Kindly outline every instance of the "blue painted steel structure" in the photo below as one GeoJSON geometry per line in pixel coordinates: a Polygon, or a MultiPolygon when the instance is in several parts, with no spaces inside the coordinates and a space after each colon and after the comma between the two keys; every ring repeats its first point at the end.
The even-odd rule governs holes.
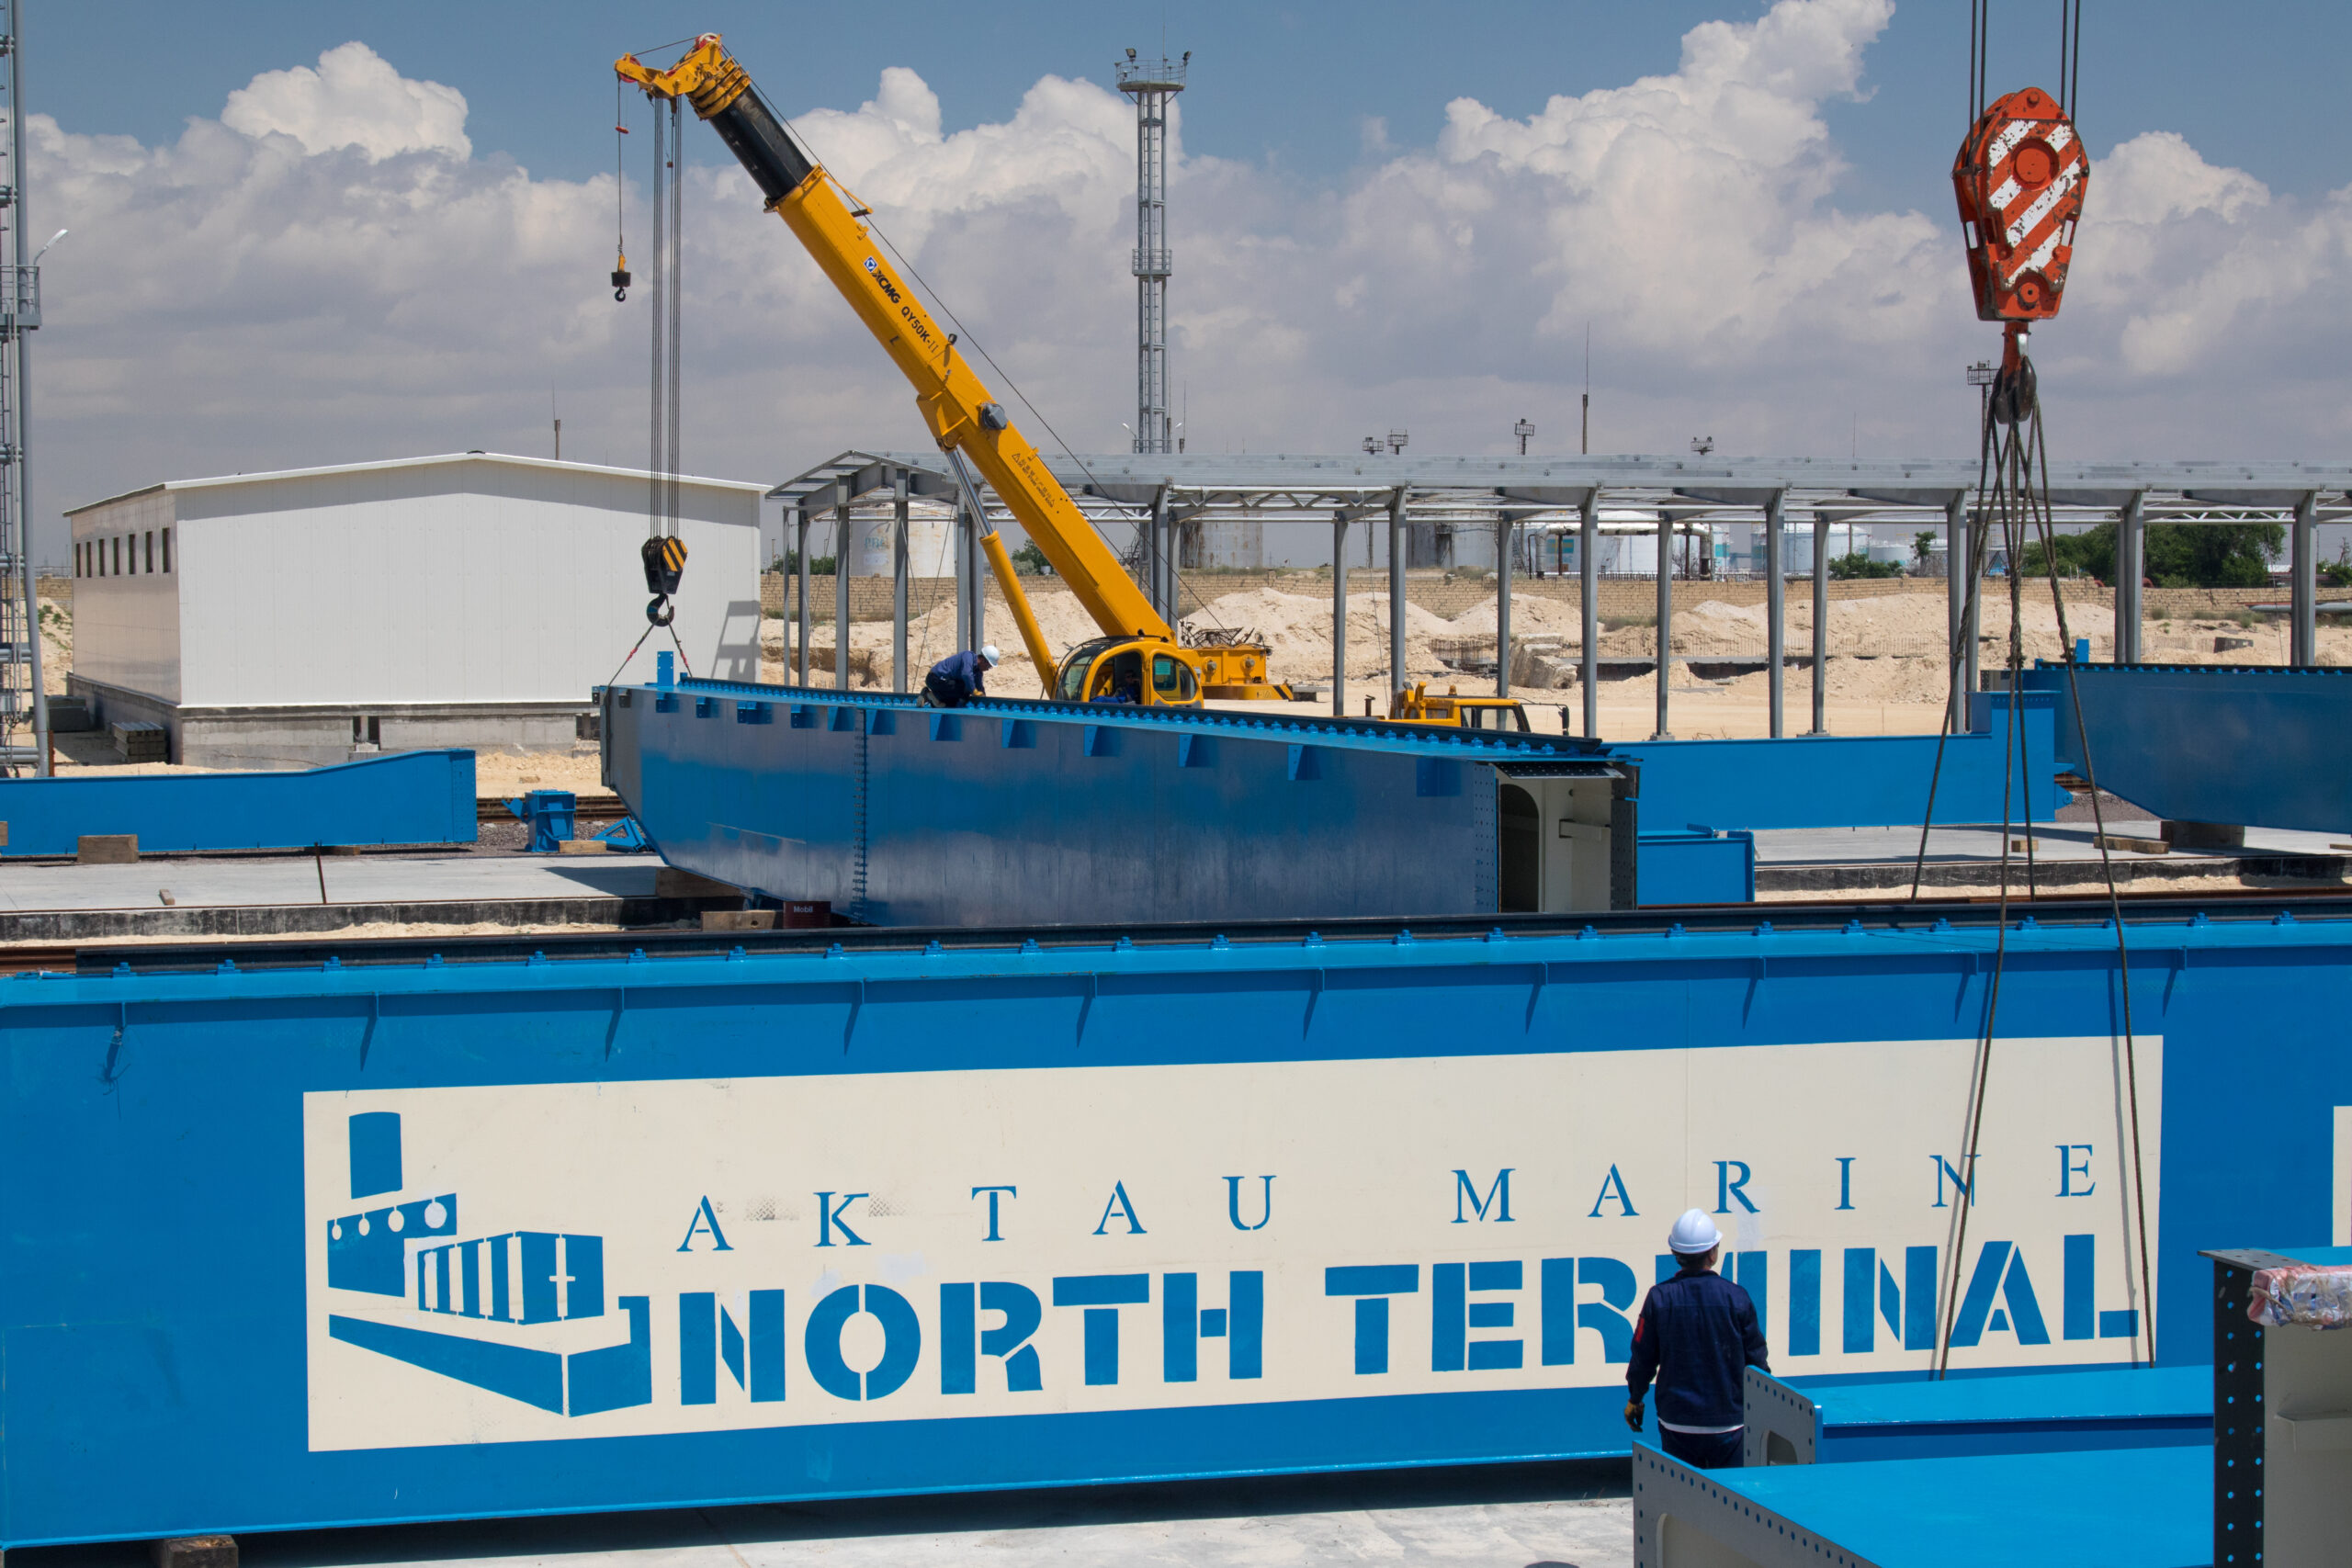
{"type": "Polygon", "coordinates": [[[1917,823],[1933,795],[1938,823],[2046,818],[2068,798],[2052,781],[2052,699],[2040,693],[2021,696],[2018,746],[2011,748],[2006,693],[1977,698],[1974,732],[1956,736],[1661,742],[1615,748],[1579,739],[1263,715],[984,700],[949,713],[894,696],[688,680],[604,693],[605,776],[671,863],[776,898],[818,898],[872,924],[934,925],[1353,917],[1492,912],[1505,906],[1498,839],[1498,786],[1513,779],[1584,778],[1577,821],[1611,830],[1610,875],[1586,880],[1593,908],[1750,898],[1753,849],[1721,829],[1917,823]]]}
{"type": "MultiPolygon", "coordinates": [[[[1518,1372],[1458,1372],[1460,1392],[911,1421],[858,1404],[854,1373],[796,1371],[787,1399],[820,1404],[805,1425],[536,1441],[317,1447],[305,1338],[315,1332],[305,1252],[332,1245],[304,1216],[345,1195],[306,1168],[306,1116],[340,1129],[354,1094],[518,1090],[626,1097],[680,1083],[871,1082],[872,1120],[842,1131],[851,1153],[889,1132],[898,1087],[941,1069],[1000,1072],[1007,1095],[1070,1063],[1194,1071],[1430,1061],[1620,1059],[1633,1047],[1767,1050],[1843,1041],[1893,1052],[1887,1083],[1909,1084],[1916,1043],[1965,1035],[1982,1021],[1996,939],[1984,913],[1951,905],[1941,918],[1805,929],[1636,927],[1451,939],[1183,938],[948,946],[916,936],[896,947],[465,963],[310,961],[281,968],[254,948],[198,965],[131,949],[93,955],[91,974],[0,979],[0,1405],[10,1461],[0,1479],[0,1545],[380,1521],[1624,1452],[1617,1389],[1517,1387],[1518,1372]],[[850,1375],[846,1397],[809,1382],[850,1375]]],[[[2211,1276],[2195,1248],[2224,1235],[2320,1233],[2330,1222],[2334,1106],[2352,1103],[2352,1057],[2335,1047],[2352,968],[2352,908],[2312,899],[2300,919],[2138,919],[2130,933],[2138,1029],[2163,1038],[2159,1348],[2168,1365],[2204,1358],[2211,1276]],[[2245,1180],[2246,1129],[2260,1129],[2262,1180],[2245,1180]]],[[[2001,1013],[2039,1036],[2106,1038],[2118,1028],[2113,931],[2042,914],[2008,931],[2001,1013]]],[[[2194,1494],[2207,1472],[2194,1450],[1984,1461],[1982,1496],[2069,1491],[2072,1464],[2119,1540],[2155,1527],[2109,1495],[2194,1494]]],[[[1723,1482],[1766,1508],[1897,1465],[1784,1468],[1723,1482]]],[[[356,1209],[397,1181],[388,1142],[353,1122],[349,1184],[356,1209]]],[[[1970,1490],[1939,1479],[1933,1493],[1881,1492],[1915,1529],[1970,1506],[1970,1490]]],[[[491,1157],[518,1129],[490,1121],[411,1169],[410,1182],[438,1182],[431,1160],[491,1157]]],[[[1529,1207],[1527,1226],[1487,1246],[1541,1260],[1556,1220],[1529,1207]]],[[[1595,1275],[1603,1319],[1633,1302],[1628,1265],[1595,1275]]],[[[1473,1265],[1472,1291],[1519,1288],[1517,1262],[1473,1265]]],[[[750,1386],[775,1345],[752,1298],[750,1386]]],[[[465,1233],[435,1197],[412,1221],[435,1235],[465,1233]]],[[[1428,1244],[1403,1213],[1393,1219],[1398,1262],[1428,1244]]],[[[1646,1258],[1661,1221],[1645,1213],[1621,1245],[1646,1258]]],[[[575,1249],[564,1278],[604,1303],[575,1249]]],[[[1917,1546],[1877,1562],[1957,1562],[1917,1546]]],[[[617,1315],[595,1346],[639,1337],[617,1315]]],[[[1474,1303],[1472,1325],[1511,1321],[1474,1303]]],[[[643,1297],[618,1302],[642,1328],[643,1297]]]]}
{"type": "Polygon", "coordinates": [[[541,789],[527,792],[524,796],[505,802],[509,811],[527,824],[530,831],[528,852],[558,852],[560,843],[575,834],[576,795],[570,791],[541,789]]]}
{"type": "Polygon", "coordinates": [[[2213,1436],[2214,1385],[2210,1367],[2190,1365],[1932,1381],[1808,1380],[1801,1386],[1750,1369],[1746,1378],[1747,1464],[1841,1462],[2153,1447],[2211,1447],[2213,1436]]]}
{"type": "Polygon", "coordinates": [[[859,919],[888,925],[980,925],[1466,913],[1497,908],[1496,773],[1519,769],[1594,781],[1603,798],[1622,774],[1583,739],[1279,716],[985,700],[948,712],[886,694],[823,693],[687,679],[672,688],[620,687],[604,694],[605,778],[671,863],[777,898],[821,898],[859,919]]]}
{"type": "Polygon", "coordinates": [[[1724,1561],[1724,1548],[1759,1568],[1982,1568],[1988,1564],[2081,1563],[2108,1568],[2188,1568],[2211,1562],[2211,1468],[2210,1450],[2197,1446],[1702,1471],[1679,1463],[1643,1440],[1634,1447],[1634,1495],[1636,1568],[1669,1568],[1674,1562],[1724,1561]],[[1718,1544],[1714,1554],[1688,1538],[1694,1530],[1718,1544]]]}
{"type": "MultiPolygon", "coordinates": [[[[1938,737],[1932,735],[1651,741],[1611,747],[1606,754],[1638,766],[1642,824],[1645,833],[1695,828],[1760,829],[1917,825],[1927,818],[1933,780],[1934,821],[1939,824],[1997,824],[2004,819],[2003,753],[2009,749],[2007,694],[1975,694],[1970,731],[1942,740],[1941,773],[1937,777],[1938,737]]],[[[2064,763],[2053,760],[2053,703],[2047,695],[2028,692],[2019,708],[2022,752],[2012,752],[2010,820],[2045,819],[2070,798],[2052,780],[2064,763]]]]}
{"type": "Polygon", "coordinates": [[[1754,901],[1755,853],[1753,835],[1744,829],[1725,832],[1694,829],[1682,832],[1643,832],[1638,837],[1639,903],[1644,907],[1691,904],[1741,903],[1754,901]]]}
{"type": "MultiPolygon", "coordinates": [[[[2352,829],[2352,670],[2326,667],[2107,665],[2082,663],[2073,673],[2098,781],[2103,788],[2168,820],[2324,831],[2352,829]]],[[[2024,674],[2027,690],[2048,693],[2060,704],[2055,743],[2061,765],[2079,769],[2081,759],[2064,666],[2045,660],[2024,674]]]]}
{"type": "Polygon", "coordinates": [[[0,779],[0,819],[8,827],[3,853],[12,856],[72,855],[80,835],[134,834],[142,852],[469,842],[477,839],[474,754],[469,750],[404,752],[307,771],[0,779]]]}

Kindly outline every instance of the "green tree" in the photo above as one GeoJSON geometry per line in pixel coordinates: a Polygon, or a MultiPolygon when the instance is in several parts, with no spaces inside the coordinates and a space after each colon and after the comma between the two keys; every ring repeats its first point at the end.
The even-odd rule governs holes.
{"type": "Polygon", "coordinates": [[[1012,553],[1011,558],[1019,572],[1031,575],[1052,575],[1052,568],[1047,558],[1039,547],[1034,542],[1026,543],[1018,550],[1012,553]]]}
{"type": "Polygon", "coordinates": [[[1873,561],[1865,551],[1854,551],[1844,556],[1832,558],[1826,565],[1832,579],[1844,580],[1896,578],[1902,576],[1902,568],[1898,562],[1873,561]]]}
{"type": "MultiPolygon", "coordinates": [[[[2231,525],[2150,525],[2145,533],[2145,574],[2157,587],[2258,587],[2267,585],[2269,562],[2277,557],[2284,541],[2284,528],[2278,524],[2238,524],[2231,525]]],[[[2060,576],[2078,573],[2111,584],[2115,576],[2116,525],[2107,522],[2082,533],[2056,536],[2053,554],[2060,576]]],[[[2039,540],[2028,544],[2018,563],[2021,576],[2047,576],[2050,569],[2039,540]]]]}
{"type": "Polygon", "coordinates": [[[1938,531],[1930,529],[1917,531],[1913,537],[1913,560],[1923,572],[1932,558],[1933,546],[1940,536],[1938,531]]]}

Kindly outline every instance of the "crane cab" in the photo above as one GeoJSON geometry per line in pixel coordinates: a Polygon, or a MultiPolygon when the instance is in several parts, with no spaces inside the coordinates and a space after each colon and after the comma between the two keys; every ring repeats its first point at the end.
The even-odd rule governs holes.
{"type": "Polygon", "coordinates": [[[1426,682],[1417,682],[1411,689],[1398,691],[1392,699],[1391,718],[1401,721],[1453,726],[1464,728],[1527,733],[1532,731],[1524,708],[1517,699],[1496,697],[1462,697],[1451,685],[1443,695],[1429,694],[1426,682]]]}
{"type": "Polygon", "coordinates": [[[1091,703],[1193,707],[1201,705],[1203,697],[1201,679],[1186,651],[1160,640],[1112,637],[1080,644],[1064,658],[1055,682],[1053,700],[1067,703],[1091,703]]]}

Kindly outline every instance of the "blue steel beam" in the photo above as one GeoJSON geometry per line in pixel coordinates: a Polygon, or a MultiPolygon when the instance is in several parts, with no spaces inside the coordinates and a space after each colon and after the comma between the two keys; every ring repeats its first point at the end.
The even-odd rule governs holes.
{"type": "MultiPolygon", "coordinates": [[[[2102,788],[2167,820],[2324,831],[2352,829],[2352,669],[2294,667],[2077,664],[2074,675],[2097,781],[2102,788]]],[[[2061,765],[2081,770],[2081,750],[2065,666],[2044,660],[2024,674],[2028,690],[2050,693],[2056,705],[2055,744],[2061,765]]]]}
{"type": "MultiPolygon", "coordinates": [[[[1726,1191],[1738,1147],[1687,1149],[1678,1105],[1631,1121],[1567,1192],[1538,1168],[1560,1150],[1460,1145],[1428,1164],[1445,1207],[1358,1215],[1288,1159],[1310,1128],[1261,1109],[1298,1073],[1430,1061],[1470,1085],[1496,1060],[1574,1061],[1620,1072],[1642,1051],[1883,1050],[1884,1065],[1801,1112],[1871,1122],[1908,1112],[1924,1043],[1964,1041],[1984,1018],[1996,933],[1985,925],[1861,928],[1721,930],[1368,942],[1156,942],[698,956],[137,972],[0,979],[0,1411],[10,1442],[0,1546],[384,1521],[1624,1452],[1614,1365],[1602,1364],[1677,1198],[1628,1216],[1590,1201],[1600,1168],[1666,1145],[1694,1190],[1726,1191]],[[1429,1346],[1432,1262],[1470,1253],[1471,1348],[1524,1341],[1527,1364],[1486,1355],[1437,1393],[1384,1395],[1347,1348],[1353,1303],[1311,1303],[1331,1343],[1266,1342],[1263,1377],[1295,1377],[1309,1348],[1348,1396],[1235,1402],[1228,1349],[1257,1298],[1187,1273],[1186,1319],[1164,1327],[1160,1264],[1194,1225],[1159,1189],[1133,1192],[1137,1225],[1095,1223],[1122,1151],[1100,1151],[1075,1228],[1032,1174],[1094,1135],[1085,1115],[941,1190],[880,1185],[943,1128],[908,1123],[902,1103],[928,1074],[978,1073],[958,1113],[985,1122],[1084,1070],[1239,1068],[1239,1096],[1157,1112],[1201,1119],[1202,1247],[1254,1235],[1269,1258],[1409,1270],[1388,1302],[1396,1377],[1429,1346]],[[1022,1248],[1070,1230],[1085,1280],[1155,1274],[1089,1348],[1125,1351],[1139,1388],[1185,1387],[1115,1407],[1078,1380],[1076,1307],[1044,1385],[1023,1384],[981,1327],[979,1416],[900,1419],[890,1402],[939,1398],[943,1365],[926,1350],[908,1382],[852,1372],[804,1325],[831,1323],[800,1281],[883,1257],[818,1228],[866,1191],[888,1196],[846,1221],[910,1226],[1008,1227],[979,1298],[1010,1325],[1053,1292],[1022,1248]],[[450,1095],[571,1093],[617,1103],[670,1088],[697,1096],[653,1159],[600,1145],[590,1163],[622,1160],[594,1191],[508,1168],[516,1139],[584,1135],[565,1115],[538,1125],[444,1114],[450,1095]],[[360,1348],[334,1317],[542,1349],[498,1283],[536,1252],[564,1321],[565,1409],[543,1374],[534,1403],[360,1348]],[[708,1152],[706,1122],[741,1094],[849,1083],[865,1109],[834,1127],[773,1127],[759,1146],[708,1152]],[[331,1224],[416,1208],[403,1299],[323,1285],[331,1224]],[[1566,1288],[1592,1377],[1572,1386],[1534,1362],[1546,1280],[1566,1288]],[[401,1110],[411,1151],[398,1177],[384,1167],[382,1122],[343,1149],[352,1114],[401,1110]],[[639,1270],[684,1254],[701,1281],[647,1308],[639,1270]],[[722,1364],[685,1379],[676,1325],[695,1312],[722,1364]],[[776,1190],[774,1168],[808,1158],[840,1175],[819,1195],[776,1190]],[[1574,1271],[1553,1269],[1567,1226],[1619,1226],[1574,1271]],[[481,1441],[474,1423],[544,1419],[549,1440],[481,1441]],[[1518,1212],[1495,1213],[1494,1169],[1521,1166],[1518,1212]],[[790,1234],[791,1269],[739,1268],[790,1234]],[[1179,1332],[1196,1361],[1169,1373],[1158,1350],[1179,1332]],[[356,1417],[372,1439],[337,1444],[322,1434],[356,1417]]],[[[2336,1048],[2336,999],[2352,970],[2352,919],[2135,921],[2130,933],[2144,1098],[2161,1085],[2159,1350],[2170,1365],[2207,1354],[2211,1280],[2194,1248],[2218,1235],[2316,1234],[2330,1219],[2332,1108],[2352,1101],[2352,1060],[2336,1048]],[[2245,1180],[2245,1128],[2266,1129],[2264,1179],[2245,1180]],[[2246,1039],[2262,1040],[2268,1071],[2245,1070],[2246,1039]]],[[[2011,927],[1995,1071],[2034,1074],[2065,1039],[2104,1041],[2118,1025],[2112,931],[2088,920],[2011,927]]],[[[1754,1217],[1766,1247],[1805,1246],[1839,1190],[1825,1146],[1819,1180],[1758,1168],[1754,1217]]],[[[1916,1182],[1864,1165],[1854,1224],[1943,1237],[1923,1144],[1916,1182]]],[[[1979,1230],[1991,1240],[2067,1155],[1987,1160],[1979,1230]]],[[[906,1299],[939,1326],[930,1266],[854,1288],[888,1335],[906,1299]]],[[[1777,1360],[1796,1333],[1784,1250],[1767,1297],[1777,1360]]],[[[1314,1119],[1338,1126],[1441,1108],[1373,1104],[1339,1095],[1314,1119]]],[[[2112,1193],[2086,1194],[2080,1225],[2112,1229],[2112,1193]]],[[[1471,1126],[1517,1108],[1470,1095],[1471,1126]]],[[[2034,1259],[2054,1314],[2058,1259],[2034,1259]]]]}
{"type": "Polygon", "coordinates": [[[1683,740],[1612,747],[1610,756],[1639,768],[1640,820],[1645,832],[1663,832],[1695,827],[1740,829],[1914,825],[1927,819],[1932,784],[1936,824],[1998,824],[2005,818],[2003,754],[2009,750],[2013,765],[2007,816],[2017,821],[2045,819],[2069,798],[2052,779],[2065,763],[2052,739],[2053,704],[2048,696],[2029,692],[2019,708],[2021,750],[2010,750],[2007,694],[1976,694],[1973,730],[1939,742],[1938,736],[1804,737],[1782,739],[1683,740]]]}
{"type": "Polygon", "coordinates": [[[671,863],[778,898],[829,898],[837,908],[878,924],[964,925],[1079,921],[1474,913],[1496,908],[1495,768],[1517,765],[1586,773],[1607,784],[1615,770],[1583,739],[1210,711],[1182,714],[1096,705],[986,701],[947,712],[905,699],[687,680],[673,687],[616,688],[605,694],[608,780],[671,863]]]}
{"type": "Polygon", "coordinates": [[[125,775],[0,780],[0,823],[6,823],[5,854],[15,856],[74,855],[79,835],[136,835],[141,853],[350,845],[469,843],[477,840],[474,753],[468,750],[405,752],[307,771],[125,775]]]}
{"type": "Polygon", "coordinates": [[[2012,748],[2006,694],[1978,697],[1975,731],[1966,735],[1673,742],[1611,748],[1580,738],[1285,716],[987,700],[953,712],[925,708],[905,698],[685,679],[672,686],[614,688],[604,695],[608,780],[672,863],[775,898],[823,898],[859,919],[897,926],[1476,914],[1498,908],[1497,784],[1516,772],[1638,776],[1638,903],[1741,900],[1752,896],[1752,855],[1744,842],[1685,840],[1689,830],[1911,824],[1933,810],[1938,824],[2047,818],[2067,797],[2054,784],[2050,698],[2027,693],[2012,748]]]}

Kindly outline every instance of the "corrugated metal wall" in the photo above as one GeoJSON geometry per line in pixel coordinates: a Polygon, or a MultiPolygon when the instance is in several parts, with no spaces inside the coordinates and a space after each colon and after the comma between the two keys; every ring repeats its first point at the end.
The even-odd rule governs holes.
{"type": "MultiPolygon", "coordinates": [[[[154,500],[175,507],[174,576],[153,581],[174,592],[176,616],[151,613],[143,596],[119,615],[104,609],[76,628],[82,672],[198,706],[576,702],[605,679],[645,626],[639,547],[645,536],[646,481],[625,474],[472,461],[283,477],[175,490],[154,500]]],[[[686,484],[683,529],[691,555],[675,626],[695,671],[749,680],[758,672],[758,493],[686,484]]],[[[145,591],[137,578],[90,582],[99,604],[145,591]]],[[[77,520],[77,536],[106,513],[94,510],[77,520]]],[[[637,661],[650,677],[651,642],[637,661]]]]}
{"type": "Polygon", "coordinates": [[[175,701],[181,695],[179,541],[172,493],[159,489],[135,494],[78,513],[71,519],[75,580],[74,604],[74,671],[84,677],[175,701]],[[171,529],[168,573],[162,534],[171,529]],[[153,568],[149,568],[147,546],[153,540],[153,568]]]}

